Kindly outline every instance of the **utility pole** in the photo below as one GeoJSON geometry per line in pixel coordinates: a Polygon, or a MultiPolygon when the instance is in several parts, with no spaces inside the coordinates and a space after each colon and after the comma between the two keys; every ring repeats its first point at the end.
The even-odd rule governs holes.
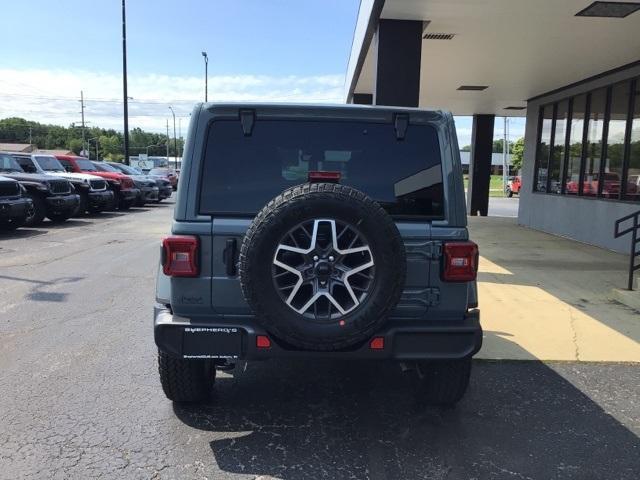
{"type": "Polygon", "coordinates": [[[173,116],[173,120],[174,140],[174,168],[177,169],[177,146],[176,125],[176,118],[175,113],[171,105],[169,108],[171,111],[173,116]]]}
{"type": "Polygon", "coordinates": [[[166,123],[166,138],[167,136],[166,145],[166,150],[167,164],[168,166],[169,158],[169,140],[170,142],[169,135],[169,122],[167,118],[166,123]]]}
{"type": "Polygon", "coordinates": [[[179,116],[178,121],[178,138],[180,138],[181,139],[180,152],[180,157],[182,157],[182,149],[183,145],[182,141],[181,128],[181,119],[179,116]]]}
{"type": "Polygon", "coordinates": [[[31,148],[32,146],[32,127],[30,124],[29,129],[29,144],[31,148]]]}
{"type": "Polygon", "coordinates": [[[126,11],[125,0],[122,0],[122,37],[123,59],[123,88],[124,110],[124,161],[125,165],[129,165],[129,142],[128,119],[128,104],[127,81],[127,69],[126,46],[126,11]]]}
{"type": "Polygon", "coordinates": [[[506,190],[508,175],[508,153],[509,149],[508,140],[508,119],[505,115],[504,119],[503,138],[503,195],[506,195],[506,190]]]}
{"type": "Polygon", "coordinates": [[[85,107],[83,97],[83,92],[81,89],[81,97],[80,101],[81,105],[81,110],[82,134],[82,147],[83,153],[88,151],[87,150],[85,142],[85,119],[84,115],[85,107]]]}

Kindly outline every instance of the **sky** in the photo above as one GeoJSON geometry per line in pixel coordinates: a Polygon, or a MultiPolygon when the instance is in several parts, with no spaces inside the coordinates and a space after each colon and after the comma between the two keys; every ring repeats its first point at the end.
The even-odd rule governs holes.
{"type": "MultiPolygon", "coordinates": [[[[172,122],[169,105],[173,106],[181,130],[186,131],[189,114],[194,104],[204,99],[204,59],[200,52],[207,51],[209,60],[209,101],[228,101],[343,102],[346,69],[360,0],[127,0],[127,41],[129,126],[164,132],[167,119],[172,122]]],[[[67,125],[80,122],[80,90],[85,98],[85,119],[88,125],[122,130],[122,43],[121,2],[117,0],[31,0],[20,2],[2,2],[3,39],[0,43],[0,118],[17,116],[45,123],[67,125]]],[[[471,125],[469,117],[458,117],[457,121],[460,146],[469,144],[471,125]]],[[[512,121],[512,137],[522,136],[523,122],[512,121]]],[[[500,134],[502,122],[496,122],[496,134],[500,134]]]]}

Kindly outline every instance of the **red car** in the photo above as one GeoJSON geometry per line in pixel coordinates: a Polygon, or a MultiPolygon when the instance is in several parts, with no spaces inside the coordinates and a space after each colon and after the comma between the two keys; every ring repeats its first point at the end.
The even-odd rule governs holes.
{"type": "Polygon", "coordinates": [[[516,177],[512,177],[508,180],[505,192],[507,196],[507,197],[511,197],[515,194],[519,194],[521,187],[521,177],[519,176],[514,176],[516,177]]]}
{"type": "MultiPolygon", "coordinates": [[[[606,198],[617,198],[619,194],[621,182],[619,176],[615,173],[605,173],[602,190],[602,196],[606,198]]],[[[599,184],[599,174],[594,174],[589,177],[584,179],[583,186],[583,195],[596,196],[598,192],[599,184]]],[[[578,188],[579,182],[575,181],[571,181],[566,184],[566,193],[571,194],[578,194],[578,188]]]]}
{"type": "Polygon", "coordinates": [[[114,192],[114,206],[122,210],[127,210],[134,204],[140,193],[139,189],[136,188],[132,178],[119,172],[109,172],[99,171],[89,159],[82,157],[66,155],[58,155],[56,157],[68,172],[85,173],[89,173],[104,178],[108,182],[110,187],[114,192]]]}
{"type": "Polygon", "coordinates": [[[173,190],[176,191],[177,189],[178,181],[179,177],[177,173],[174,169],[165,167],[163,168],[157,167],[159,168],[154,168],[149,171],[147,175],[154,177],[158,177],[163,178],[167,180],[171,183],[173,190]]]}

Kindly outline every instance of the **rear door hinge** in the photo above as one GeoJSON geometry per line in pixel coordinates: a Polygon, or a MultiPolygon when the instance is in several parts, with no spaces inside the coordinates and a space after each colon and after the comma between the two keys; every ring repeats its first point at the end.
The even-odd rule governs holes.
{"type": "Polygon", "coordinates": [[[439,259],[442,255],[442,242],[438,241],[431,241],[427,243],[427,255],[429,259],[439,259]]]}
{"type": "Polygon", "coordinates": [[[440,290],[437,288],[430,288],[426,289],[426,297],[427,305],[430,306],[435,306],[439,304],[440,302],[440,290]]]}

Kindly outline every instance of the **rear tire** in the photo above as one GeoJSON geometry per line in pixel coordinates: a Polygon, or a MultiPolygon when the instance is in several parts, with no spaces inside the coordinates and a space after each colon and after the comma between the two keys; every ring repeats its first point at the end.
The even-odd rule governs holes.
{"type": "Polygon", "coordinates": [[[160,381],[164,392],[167,398],[175,402],[198,402],[203,401],[210,397],[215,377],[215,367],[212,362],[206,360],[196,359],[190,360],[173,357],[161,351],[158,351],[158,362],[160,381]]]}
{"type": "Polygon", "coordinates": [[[512,198],[513,197],[513,193],[511,189],[507,188],[506,194],[508,198],[512,198]]]}
{"type": "Polygon", "coordinates": [[[418,388],[418,395],[421,401],[431,405],[452,406],[462,399],[467,389],[469,383],[472,361],[471,357],[465,359],[434,361],[427,361],[417,362],[416,369],[419,381],[418,388]]]}

